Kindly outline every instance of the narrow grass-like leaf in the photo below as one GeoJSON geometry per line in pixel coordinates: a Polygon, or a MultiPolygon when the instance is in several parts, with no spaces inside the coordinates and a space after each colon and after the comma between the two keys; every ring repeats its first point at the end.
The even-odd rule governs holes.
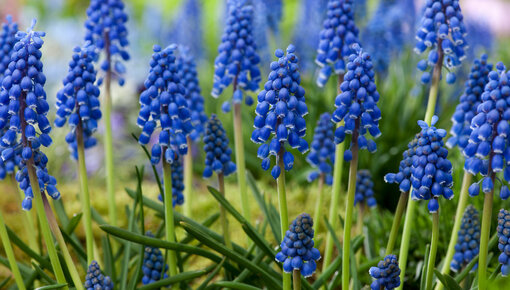
{"type": "MultiPolygon", "coordinates": [[[[128,242],[126,245],[126,249],[125,250],[121,269],[120,278],[120,289],[126,289],[127,278],[129,267],[130,254],[131,247],[131,243],[128,242]]],[[[132,210],[130,211],[129,211],[126,206],[126,214],[129,218],[128,224],[128,228],[130,232],[134,232],[135,220],[135,214],[138,201],[139,200],[135,199],[132,206],[132,210]]]]}
{"type": "Polygon", "coordinates": [[[43,280],[47,282],[49,284],[56,284],[57,282],[48,275],[44,270],[39,267],[39,265],[33,262],[32,263],[32,264],[35,270],[41,278],[41,280],[43,280]]]}
{"type": "MultiPolygon", "coordinates": [[[[209,228],[211,226],[219,219],[221,213],[217,212],[208,217],[202,222],[202,226],[209,228]]],[[[183,244],[187,244],[194,240],[194,238],[190,235],[186,235],[179,243],[183,244]]]]}
{"type": "Polygon", "coordinates": [[[76,214],[69,220],[68,224],[64,228],[66,232],[70,235],[73,233],[81,220],[83,213],[79,212],[81,213],[76,214]]]}
{"type": "Polygon", "coordinates": [[[52,269],[49,259],[45,258],[38,254],[34,251],[17,236],[6,224],[7,233],[12,244],[14,244],[21,250],[30,257],[32,258],[40,264],[43,268],[48,269],[52,269]]]}
{"type": "Polygon", "coordinates": [[[454,278],[449,275],[442,274],[441,272],[435,269],[434,268],[434,272],[439,280],[444,285],[446,289],[453,290],[462,290],[461,286],[456,282],[454,278]]]}
{"type": "MultiPolygon", "coordinates": [[[[164,196],[164,191],[161,182],[161,180],[157,171],[156,166],[152,164],[151,159],[151,155],[146,147],[147,146],[141,145],[140,146],[143,150],[146,156],[152,167],[154,176],[159,189],[161,195],[164,196]]],[[[132,136],[136,141],[138,144],[138,137],[133,133],[132,132],[132,136]]]]}
{"type": "Polygon", "coordinates": [[[107,275],[111,277],[113,281],[116,281],[115,268],[115,262],[113,258],[113,255],[110,241],[108,236],[102,236],[101,238],[103,253],[103,270],[107,275]]]}
{"type": "Polygon", "coordinates": [[[338,251],[341,252],[342,247],[340,242],[334,230],[326,217],[327,216],[324,216],[324,220],[326,227],[330,233],[332,237],[334,243],[338,251]]]}
{"type": "Polygon", "coordinates": [[[361,284],[358,278],[358,273],[356,260],[355,255],[353,250],[353,246],[351,243],[350,254],[350,269],[352,281],[352,286],[353,290],[357,290],[361,289],[361,284]]]}
{"type": "Polygon", "coordinates": [[[217,264],[213,271],[207,276],[205,280],[201,283],[197,289],[198,290],[202,290],[206,288],[208,284],[212,281],[219,272],[223,266],[226,260],[226,258],[223,258],[221,262],[217,264]]]}
{"type": "MultiPolygon", "coordinates": [[[[71,246],[75,251],[78,255],[79,257],[82,261],[86,261],[86,253],[81,244],[77,243],[66,231],[61,228],[60,230],[61,230],[63,237],[66,243],[70,244],[71,246]]],[[[86,262],[83,264],[86,265],[86,262]]]]}
{"type": "Polygon", "coordinates": [[[4,288],[9,282],[11,278],[9,277],[6,278],[0,282],[0,289],[4,289],[4,288]]]}
{"type": "MultiPolygon", "coordinates": [[[[459,283],[466,277],[478,261],[479,255],[476,255],[460,273],[456,276],[455,275],[455,280],[458,284],[459,283]]],[[[489,251],[493,248],[495,247],[498,242],[498,238],[496,233],[491,238],[489,242],[488,247],[489,251]]],[[[488,261],[491,259],[487,259],[488,261]]]]}
{"type": "MultiPolygon", "coordinates": [[[[24,264],[18,262],[17,264],[22,276],[29,275],[34,271],[29,267],[24,264]]],[[[10,268],[10,264],[7,258],[3,256],[0,256],[0,264],[2,264],[8,268],[9,270],[10,268]]]]}
{"type": "Polygon", "coordinates": [[[107,222],[102,218],[101,214],[99,214],[95,208],[91,207],[91,214],[92,218],[96,223],[101,225],[102,224],[107,224],[107,222]]]}
{"type": "Polygon", "coordinates": [[[60,284],[50,285],[36,288],[36,290],[48,290],[57,289],[61,289],[67,286],[69,284],[63,283],[60,284]]]}
{"type": "Polygon", "coordinates": [[[213,283],[213,286],[217,286],[219,288],[233,289],[242,290],[259,290],[262,288],[259,288],[252,286],[251,285],[238,282],[223,281],[220,281],[213,283]]]}
{"type": "Polygon", "coordinates": [[[256,201],[263,212],[265,217],[268,221],[271,228],[271,231],[276,241],[281,241],[281,237],[280,222],[278,214],[276,219],[270,211],[270,206],[269,209],[264,199],[263,195],[260,191],[252,174],[249,171],[247,174],[247,179],[248,183],[251,188],[256,201]]]}
{"type": "Polygon", "coordinates": [[[69,219],[64,206],[62,199],[58,199],[60,200],[55,200],[53,201],[54,209],[58,218],[58,219],[63,227],[66,229],[69,223],[69,219]]]}
{"type": "Polygon", "coordinates": [[[198,271],[193,271],[185,272],[175,275],[171,277],[160,280],[155,282],[138,288],[138,290],[142,290],[159,289],[162,287],[182,282],[194,279],[204,275],[209,271],[205,270],[196,270],[198,271]]]}
{"type": "MultiPolygon", "coordinates": [[[[421,268],[420,283],[420,289],[425,290],[426,290],[427,271],[429,259],[430,248],[430,244],[427,244],[425,249],[425,253],[423,267],[421,268]]],[[[419,267],[418,266],[417,271],[419,271],[419,267]]]]}
{"type": "Polygon", "coordinates": [[[491,281],[495,280],[498,275],[500,272],[501,266],[503,265],[499,264],[498,265],[491,275],[488,280],[491,281]]]}

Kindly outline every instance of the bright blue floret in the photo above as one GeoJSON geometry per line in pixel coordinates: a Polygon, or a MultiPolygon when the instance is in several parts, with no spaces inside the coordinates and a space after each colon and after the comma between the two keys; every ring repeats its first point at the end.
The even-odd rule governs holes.
{"type": "Polygon", "coordinates": [[[231,161],[231,157],[232,151],[229,146],[229,141],[225,131],[220,121],[214,113],[207,123],[204,139],[204,150],[206,154],[205,161],[205,168],[202,177],[207,178],[211,177],[214,171],[218,174],[223,173],[226,177],[236,171],[236,167],[235,163],[231,161]]]}
{"type": "Polygon", "coordinates": [[[125,6],[122,0],[91,0],[87,12],[88,18],[85,23],[86,32],[84,40],[89,41],[99,49],[104,50],[109,49],[109,53],[105,54],[111,56],[111,64],[113,68],[109,67],[108,59],[106,57],[100,67],[104,72],[109,70],[114,71],[120,85],[124,84],[123,76],[126,70],[122,61],[127,61],[130,57],[126,49],[128,45],[128,33],[126,23],[129,17],[124,10],[125,6]]]}
{"type": "Polygon", "coordinates": [[[289,227],[281,244],[281,251],[276,254],[275,260],[282,263],[284,272],[289,273],[295,270],[300,270],[302,275],[306,277],[312,276],[316,269],[316,261],[320,259],[321,257],[319,250],[314,247],[314,240],[313,220],[308,214],[304,213],[296,218],[289,227]]]}
{"type": "Polygon", "coordinates": [[[0,32],[0,84],[1,84],[5,70],[7,69],[9,64],[11,60],[11,53],[14,46],[17,40],[15,36],[18,30],[18,24],[12,20],[12,16],[8,15],[6,18],[6,22],[2,23],[2,26],[0,32]]]}
{"type": "MultiPolygon", "coordinates": [[[[337,128],[335,132],[335,143],[338,144],[344,141],[346,134],[357,135],[357,144],[360,149],[367,149],[372,153],[376,151],[377,147],[375,141],[366,138],[365,136],[368,131],[373,138],[378,138],[381,134],[379,127],[379,121],[381,118],[381,111],[377,106],[380,97],[375,84],[373,66],[369,54],[365,52],[356,44],[352,47],[356,52],[349,56],[347,67],[347,72],[344,77],[344,81],[340,86],[342,93],[337,96],[335,102],[336,109],[333,114],[332,118],[333,122],[338,123],[344,120],[345,124],[337,128]]],[[[352,153],[350,148],[345,151],[344,158],[347,162],[352,159],[352,153]]],[[[351,148],[353,143],[351,139],[351,148]]]]}
{"type": "Polygon", "coordinates": [[[428,208],[431,213],[437,212],[439,208],[438,198],[442,196],[448,200],[452,199],[454,194],[451,188],[453,184],[452,171],[452,163],[447,159],[448,151],[444,146],[443,138],[447,135],[445,130],[434,127],[438,120],[438,116],[433,116],[430,127],[425,121],[417,121],[422,130],[419,134],[414,156],[412,158],[411,182],[412,186],[412,195],[413,200],[428,200],[428,208]]]}
{"type": "Polygon", "coordinates": [[[63,87],[57,94],[57,99],[56,103],[57,109],[57,117],[55,121],[55,126],[62,127],[68,121],[71,130],[65,138],[72,153],[73,158],[78,159],[76,135],[78,126],[82,128],[83,136],[84,148],[90,148],[96,145],[97,141],[92,135],[97,129],[98,122],[102,115],[101,113],[99,97],[100,91],[96,81],[96,77],[97,73],[93,63],[98,59],[95,46],[86,46],[82,48],[75,48],[72,59],[69,63],[69,68],[68,73],[63,82],[63,87]]]}
{"type": "Polygon", "coordinates": [[[408,145],[408,149],[403,153],[403,158],[399,165],[399,173],[390,173],[386,174],[384,178],[385,182],[390,183],[395,183],[399,184],[399,188],[402,193],[410,191],[411,187],[411,177],[412,173],[413,157],[416,153],[416,150],[418,143],[419,134],[418,133],[408,145]]]}
{"type": "MultiPolygon", "coordinates": [[[[174,207],[178,205],[182,205],[184,202],[184,197],[183,192],[185,188],[184,181],[184,174],[182,158],[181,156],[177,156],[170,165],[171,169],[172,187],[172,206],[174,207]]],[[[161,194],[158,197],[160,201],[163,201],[161,194]]]]}
{"type": "Polygon", "coordinates": [[[46,77],[43,73],[43,64],[40,59],[42,55],[40,50],[44,42],[42,38],[46,33],[33,31],[35,20],[33,20],[31,27],[25,32],[20,31],[16,33],[17,42],[14,46],[10,62],[4,76],[0,93],[0,132],[3,133],[0,142],[1,156],[4,163],[13,169],[15,163],[20,165],[16,177],[20,187],[25,192],[25,197],[22,203],[22,209],[29,210],[32,206],[32,200],[34,196],[28,175],[27,162],[32,159],[35,167],[41,193],[47,192],[54,199],[61,198],[56,186],[56,179],[48,173],[46,166],[48,159],[40,149],[41,146],[48,147],[52,144],[52,138],[48,135],[51,130],[51,125],[47,118],[49,106],[46,100],[46,94],[43,87],[46,81],[46,77]]]}
{"type": "Polygon", "coordinates": [[[331,115],[328,113],[324,113],[320,116],[315,129],[310,152],[307,156],[306,159],[311,166],[318,169],[310,173],[308,177],[308,181],[311,182],[324,174],[325,184],[331,185],[333,180],[332,173],[332,166],[335,160],[334,126],[331,120],[331,115]]]}
{"type": "Polygon", "coordinates": [[[460,102],[457,106],[452,118],[453,125],[450,131],[451,136],[447,141],[446,145],[451,148],[457,145],[463,150],[467,145],[472,131],[471,126],[471,122],[473,118],[477,113],[477,109],[482,101],[481,96],[487,83],[489,82],[488,74],[492,69],[493,65],[487,62],[487,55],[483,54],[480,59],[475,60],[468,78],[465,83],[465,89],[463,94],[460,98],[460,102]]]}
{"type": "Polygon", "coordinates": [[[92,261],[88,268],[84,286],[86,290],[113,290],[114,286],[113,282],[109,276],[104,276],[101,272],[100,266],[96,261],[92,261]]]}
{"type": "MultiPolygon", "coordinates": [[[[143,265],[142,269],[143,275],[142,281],[143,285],[151,284],[161,279],[168,278],[167,272],[169,267],[165,262],[162,254],[160,249],[155,247],[145,246],[143,261],[143,265]]],[[[151,231],[147,231],[146,236],[150,237],[154,237],[151,231]]]]}
{"type": "MultiPolygon", "coordinates": [[[[485,177],[482,182],[482,192],[488,193],[494,190],[494,181],[492,177],[499,172],[503,171],[504,180],[510,181],[510,167],[506,166],[510,159],[510,148],[508,145],[508,137],[510,134],[510,108],[508,105],[510,102],[510,87],[508,80],[510,76],[510,72],[505,72],[505,67],[501,62],[496,65],[497,72],[492,70],[489,74],[489,80],[481,97],[481,104],[478,105],[476,116],[472,118],[471,125],[472,131],[469,140],[469,144],[465,147],[463,152],[466,157],[465,169],[473,175],[480,174],[485,177]]],[[[502,185],[500,193],[500,197],[505,200],[510,196],[510,191],[506,185],[502,185]]],[[[479,190],[476,183],[469,188],[469,193],[473,196],[478,194],[479,190]]]]}
{"type": "Polygon", "coordinates": [[[211,93],[213,97],[218,97],[223,91],[227,87],[234,82],[234,95],[233,102],[238,103],[242,102],[243,96],[241,90],[257,91],[261,76],[258,66],[260,59],[256,51],[257,47],[254,40],[253,33],[253,7],[250,5],[245,5],[246,0],[228,0],[228,15],[220,44],[218,48],[218,55],[215,60],[215,67],[213,88],[211,93]],[[239,94],[236,98],[235,94],[239,94]]]}
{"type": "MultiPolygon", "coordinates": [[[[254,130],[251,137],[252,141],[260,145],[257,155],[262,160],[262,169],[268,170],[271,162],[270,157],[277,156],[280,152],[283,160],[285,170],[288,171],[293,168],[294,158],[291,152],[285,150],[286,143],[292,148],[296,148],[303,154],[309,150],[308,144],[303,138],[306,133],[306,123],[304,117],[309,111],[305,102],[305,90],[300,84],[301,80],[299,72],[298,59],[294,53],[295,48],[292,44],[288,46],[286,56],[281,48],[275,51],[275,55],[279,61],[273,61],[270,66],[271,70],[263,90],[258,93],[258,103],[255,111],[257,115],[254,121],[254,130]]],[[[282,169],[278,164],[275,164],[271,172],[274,179],[278,178],[282,169]]]]}
{"type": "MultiPolygon", "coordinates": [[[[462,60],[466,57],[465,52],[467,45],[465,40],[466,34],[466,30],[463,21],[463,17],[458,0],[427,0],[420,26],[416,34],[417,42],[415,46],[415,52],[421,54],[428,50],[429,52],[427,60],[421,60],[418,64],[418,69],[424,72],[421,79],[424,84],[429,83],[431,76],[430,70],[434,67],[439,60],[441,55],[443,55],[443,63],[449,70],[460,65],[462,60]]],[[[455,82],[455,73],[449,72],[447,76],[447,83],[451,83],[455,82]]]]}
{"type": "Polygon", "coordinates": [[[164,49],[155,44],[154,51],[150,64],[151,68],[148,77],[144,83],[145,89],[140,95],[140,101],[141,107],[137,121],[137,125],[143,129],[139,139],[140,144],[145,145],[149,143],[150,139],[157,127],[161,129],[158,135],[158,140],[152,147],[151,161],[154,165],[159,163],[163,154],[165,161],[171,164],[180,155],[187,154],[188,149],[186,137],[192,132],[193,128],[191,120],[191,114],[188,108],[188,102],[186,99],[186,89],[180,80],[176,58],[174,55],[175,46],[171,45],[164,49]]]}
{"type": "Polygon", "coordinates": [[[384,259],[378,263],[377,267],[371,267],[369,271],[370,276],[375,279],[371,285],[371,290],[390,289],[394,289],[400,286],[400,270],[397,259],[396,255],[387,255],[384,259]]]}
{"type": "MultiPolygon", "coordinates": [[[[460,228],[458,232],[458,238],[457,243],[455,246],[455,253],[451,262],[450,267],[451,270],[457,272],[467,265],[479,252],[480,234],[480,223],[478,211],[470,204],[466,209],[463,215],[460,228]]],[[[473,271],[477,268],[477,264],[470,270],[473,271]]]]}
{"type": "Polygon", "coordinates": [[[376,200],[374,196],[372,176],[368,170],[358,170],[357,175],[355,193],[355,198],[354,205],[361,203],[365,203],[371,208],[376,206],[376,200]]]}

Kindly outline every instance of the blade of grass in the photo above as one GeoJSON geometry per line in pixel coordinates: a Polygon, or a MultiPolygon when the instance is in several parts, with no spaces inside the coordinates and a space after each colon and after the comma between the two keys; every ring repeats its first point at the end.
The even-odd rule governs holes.
{"type": "Polygon", "coordinates": [[[361,284],[359,280],[358,281],[358,276],[357,265],[354,252],[353,250],[353,246],[351,243],[350,254],[351,258],[350,259],[350,267],[352,288],[353,290],[357,290],[361,289],[361,284]]]}
{"type": "MultiPolygon", "coordinates": [[[[468,275],[471,270],[476,264],[478,261],[478,255],[476,255],[460,273],[455,277],[455,282],[459,283],[468,275]]],[[[493,248],[495,247],[498,242],[498,238],[496,233],[491,238],[489,242],[488,247],[489,251],[493,248]]]]}
{"type": "Polygon", "coordinates": [[[40,266],[33,262],[32,263],[32,264],[35,270],[38,274],[41,279],[42,280],[46,281],[49,284],[56,284],[57,282],[53,279],[45,272],[44,271],[40,266]]]}
{"type": "Polygon", "coordinates": [[[462,290],[461,286],[449,275],[444,275],[440,272],[438,270],[434,269],[436,276],[439,280],[445,287],[446,289],[453,290],[462,290]]]}
{"type": "MultiPolygon", "coordinates": [[[[220,214],[219,213],[215,213],[205,219],[202,223],[202,226],[209,228],[211,226],[219,219],[220,214]]],[[[186,235],[179,243],[183,244],[187,244],[194,240],[194,238],[190,235],[186,235]]]]}
{"type": "Polygon", "coordinates": [[[420,285],[420,289],[425,290],[426,290],[426,273],[428,266],[428,261],[430,249],[430,244],[427,244],[425,249],[425,253],[423,266],[421,270],[420,285]]]}
{"type": "Polygon", "coordinates": [[[250,172],[248,172],[247,177],[248,183],[251,188],[256,201],[263,212],[265,217],[268,221],[271,228],[271,231],[276,241],[281,241],[280,225],[279,217],[280,216],[276,215],[276,219],[270,212],[268,207],[262,194],[258,188],[254,179],[254,178],[250,172]]]}
{"type": "Polygon", "coordinates": [[[67,286],[67,284],[66,283],[62,283],[60,284],[50,285],[36,288],[36,290],[48,290],[57,289],[61,289],[67,286]]]}
{"type": "Polygon", "coordinates": [[[38,262],[43,268],[47,269],[51,269],[51,264],[48,258],[45,258],[34,251],[26,244],[7,226],[6,225],[7,232],[12,243],[14,244],[21,250],[31,258],[38,262]]]}
{"type": "Polygon", "coordinates": [[[206,270],[196,270],[198,271],[193,271],[185,272],[175,275],[171,277],[160,280],[144,286],[138,288],[138,290],[142,290],[159,289],[162,287],[167,286],[181,282],[191,280],[207,274],[209,272],[206,270]]]}
{"type": "Polygon", "coordinates": [[[250,285],[238,282],[223,281],[219,281],[214,283],[213,284],[213,285],[221,288],[233,289],[242,290],[259,290],[261,289],[250,285]]]}
{"type": "Polygon", "coordinates": [[[207,276],[205,280],[201,283],[197,289],[198,290],[202,290],[206,288],[208,284],[212,281],[219,272],[223,266],[226,260],[226,258],[223,258],[221,262],[217,264],[213,271],[207,276]]]}
{"type": "Polygon", "coordinates": [[[106,274],[111,277],[113,281],[116,281],[116,276],[114,272],[115,266],[115,262],[113,258],[113,255],[111,245],[108,236],[102,236],[101,238],[103,253],[104,258],[103,259],[103,269],[106,274]]]}
{"type": "Polygon", "coordinates": [[[64,229],[65,229],[66,233],[71,234],[72,234],[78,225],[83,215],[84,214],[80,212],[72,217],[67,224],[64,229]]]}
{"type": "MultiPolygon", "coordinates": [[[[126,245],[126,247],[123,259],[120,276],[120,289],[126,289],[127,277],[128,273],[128,269],[131,251],[131,244],[129,241],[126,245]]],[[[128,228],[130,232],[134,232],[135,220],[135,213],[138,202],[136,199],[133,203],[131,212],[130,212],[126,206],[126,216],[127,214],[129,220],[128,223],[128,228]]]]}

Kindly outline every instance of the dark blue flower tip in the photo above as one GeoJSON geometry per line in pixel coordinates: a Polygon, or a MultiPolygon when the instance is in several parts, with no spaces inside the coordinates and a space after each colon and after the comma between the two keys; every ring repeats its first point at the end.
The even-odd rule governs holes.
{"type": "Polygon", "coordinates": [[[283,268],[285,272],[289,273],[295,270],[299,270],[304,277],[309,277],[316,271],[316,261],[320,259],[321,257],[319,250],[314,247],[313,237],[314,239],[313,221],[309,214],[303,213],[296,218],[289,227],[280,246],[281,250],[275,256],[276,261],[283,263],[283,268]]]}
{"type": "Polygon", "coordinates": [[[394,289],[400,286],[400,269],[398,263],[397,257],[394,255],[388,255],[381,261],[380,261],[376,267],[370,267],[369,272],[370,276],[375,279],[371,285],[371,290],[378,290],[382,288],[389,289],[394,289]]]}
{"type": "Polygon", "coordinates": [[[458,234],[458,238],[455,247],[455,253],[452,261],[450,265],[450,269],[455,272],[459,271],[469,263],[479,252],[480,234],[480,223],[478,211],[470,204],[465,210],[461,221],[461,225],[458,234]]]}
{"type": "MultiPolygon", "coordinates": [[[[229,140],[223,127],[220,121],[214,113],[207,123],[203,140],[204,142],[204,150],[206,155],[205,162],[205,169],[203,175],[206,178],[212,176],[213,171],[218,174],[223,173],[226,177],[236,171],[236,165],[231,160],[232,151],[229,146],[229,140]]],[[[267,157],[268,152],[258,152],[267,157]]]]}
{"type": "Polygon", "coordinates": [[[355,196],[354,205],[360,203],[360,207],[362,203],[366,204],[371,208],[376,206],[376,201],[374,197],[374,193],[373,188],[374,184],[372,180],[372,176],[368,170],[358,170],[357,175],[356,181],[355,196]]]}
{"type": "MultiPolygon", "coordinates": [[[[150,284],[160,280],[161,279],[168,278],[167,272],[169,267],[165,262],[164,257],[160,249],[155,247],[145,246],[143,261],[142,272],[143,272],[142,283],[144,285],[150,284]]],[[[154,236],[151,231],[147,231],[146,236],[154,238],[154,236]]]]}
{"type": "Polygon", "coordinates": [[[112,279],[108,276],[103,275],[99,265],[96,261],[92,261],[88,268],[86,277],[84,285],[85,289],[95,289],[114,290],[114,285],[112,279]]]}
{"type": "Polygon", "coordinates": [[[504,209],[501,209],[498,215],[498,219],[497,234],[499,239],[498,243],[498,247],[501,252],[500,257],[499,255],[498,261],[502,264],[501,271],[502,276],[506,277],[509,273],[510,267],[509,269],[510,263],[510,224],[510,212],[504,209]]]}
{"type": "Polygon", "coordinates": [[[331,121],[331,115],[328,113],[323,113],[318,120],[317,125],[315,129],[310,151],[306,158],[307,162],[313,167],[319,169],[318,173],[326,174],[331,172],[331,167],[333,166],[335,157],[334,128],[333,124],[331,121]]]}

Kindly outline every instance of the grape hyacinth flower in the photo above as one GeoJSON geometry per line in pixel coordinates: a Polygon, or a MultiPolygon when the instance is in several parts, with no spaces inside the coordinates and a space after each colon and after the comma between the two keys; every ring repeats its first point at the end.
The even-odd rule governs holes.
{"type": "MultiPolygon", "coordinates": [[[[377,106],[380,97],[375,84],[373,66],[370,55],[362,50],[356,43],[353,47],[356,53],[350,54],[347,66],[347,72],[344,77],[344,82],[339,86],[342,92],[336,97],[335,104],[336,109],[332,116],[332,121],[339,124],[343,119],[346,123],[338,127],[335,132],[335,144],[341,143],[345,140],[346,134],[352,134],[357,143],[359,149],[366,149],[373,154],[377,149],[376,143],[371,139],[367,139],[365,136],[367,132],[374,138],[378,138],[381,134],[379,127],[379,121],[381,118],[381,111],[377,106]]],[[[344,154],[345,161],[351,161],[352,157],[352,152],[349,148],[344,154]]],[[[355,143],[351,139],[351,147],[355,143]]]]}
{"type": "Polygon", "coordinates": [[[390,289],[394,289],[400,286],[401,283],[399,275],[400,275],[400,270],[397,259],[396,255],[387,255],[384,259],[378,263],[377,267],[371,267],[369,271],[370,276],[375,279],[371,285],[371,290],[390,289]]]}
{"type": "Polygon", "coordinates": [[[198,0],[186,0],[180,2],[182,3],[179,7],[175,17],[172,22],[170,31],[168,33],[168,38],[172,43],[185,44],[189,49],[189,54],[199,59],[204,57],[203,30],[203,3],[198,0]]]}
{"type": "Polygon", "coordinates": [[[399,188],[402,193],[408,192],[411,188],[411,180],[412,172],[413,158],[416,154],[416,149],[418,145],[418,140],[421,134],[417,134],[413,140],[408,144],[408,148],[403,154],[403,158],[399,165],[399,173],[390,173],[386,174],[384,178],[385,182],[390,183],[395,183],[399,184],[399,188]]]}
{"type": "Polygon", "coordinates": [[[458,0],[445,1],[437,0],[428,0],[426,4],[420,26],[416,34],[417,42],[415,46],[415,52],[421,54],[429,50],[427,60],[421,60],[418,64],[418,69],[423,71],[421,79],[422,83],[426,84],[430,82],[431,78],[430,68],[436,66],[436,64],[443,65],[450,71],[446,77],[447,83],[451,84],[455,82],[456,78],[455,73],[451,70],[460,65],[465,56],[465,52],[467,45],[465,38],[466,36],[466,29],[463,21],[463,17],[458,0]]]}
{"type": "Polygon", "coordinates": [[[86,290],[95,290],[99,289],[104,290],[113,290],[114,286],[113,282],[109,276],[104,276],[101,272],[100,266],[96,261],[92,261],[88,268],[85,282],[84,286],[86,290]]]}
{"type": "MultiPolygon", "coordinates": [[[[262,160],[262,169],[268,170],[271,163],[271,156],[280,156],[283,160],[283,166],[286,171],[292,169],[294,161],[294,156],[285,147],[287,143],[291,148],[296,148],[303,154],[310,149],[304,138],[306,131],[306,124],[304,116],[309,112],[305,102],[305,90],[300,84],[301,80],[298,68],[298,57],[294,54],[295,48],[292,44],[288,46],[286,56],[281,48],[275,51],[275,55],[279,61],[273,61],[270,66],[271,70],[263,90],[259,92],[254,123],[255,128],[252,134],[251,140],[257,144],[261,144],[256,155],[262,160]]],[[[275,164],[271,170],[271,174],[275,180],[279,177],[282,169],[279,164],[275,164]]]]}
{"type": "Polygon", "coordinates": [[[346,70],[346,65],[344,59],[356,52],[352,45],[359,42],[358,37],[359,31],[354,22],[353,0],[329,0],[327,7],[327,18],[324,20],[317,51],[317,56],[315,61],[321,68],[317,80],[317,85],[322,88],[327,82],[332,73],[339,74],[344,74],[346,70]]]}
{"type": "Polygon", "coordinates": [[[2,25],[0,32],[0,84],[1,84],[4,74],[7,69],[9,64],[11,61],[11,53],[14,46],[17,40],[15,36],[18,30],[18,24],[12,20],[12,16],[7,14],[6,21],[2,25]]]}
{"type": "Polygon", "coordinates": [[[311,147],[310,153],[307,155],[306,159],[311,166],[318,169],[311,172],[308,176],[308,181],[311,182],[324,174],[325,184],[331,185],[333,180],[332,173],[332,165],[334,164],[335,156],[334,129],[333,123],[331,121],[331,115],[328,113],[323,113],[319,118],[314,133],[313,140],[310,147],[311,147]]]}
{"type": "Polygon", "coordinates": [[[316,271],[316,261],[320,259],[321,257],[319,250],[315,248],[313,238],[314,238],[313,221],[309,214],[303,213],[296,218],[289,227],[280,246],[281,251],[277,253],[275,258],[278,262],[283,263],[283,268],[286,273],[290,273],[294,270],[299,270],[304,277],[310,277],[316,271]]]}
{"type": "Polygon", "coordinates": [[[204,179],[212,176],[213,172],[227,176],[235,172],[236,171],[236,167],[235,163],[231,161],[231,157],[232,151],[229,147],[229,141],[225,131],[220,121],[214,113],[207,123],[204,138],[204,150],[206,154],[205,161],[205,168],[203,174],[204,179]]]}
{"type": "Polygon", "coordinates": [[[450,131],[451,136],[447,141],[446,145],[451,148],[457,145],[463,150],[466,148],[472,131],[471,126],[471,122],[473,118],[477,113],[477,109],[482,101],[481,97],[485,87],[489,80],[488,76],[493,66],[492,64],[487,62],[488,56],[484,53],[479,60],[477,58],[474,62],[469,75],[469,79],[465,81],[465,89],[460,98],[460,102],[457,106],[452,118],[453,125],[450,131]]]}
{"type": "Polygon", "coordinates": [[[498,215],[498,219],[497,234],[499,239],[498,248],[501,252],[500,257],[499,255],[498,261],[502,264],[501,271],[502,276],[505,277],[510,273],[510,211],[503,209],[501,209],[498,215]]]}
{"type": "Polygon", "coordinates": [[[372,176],[368,170],[359,170],[357,173],[356,183],[356,187],[355,200],[354,205],[360,203],[360,207],[363,202],[367,204],[371,208],[376,206],[376,200],[374,196],[372,176]]]}
{"type": "MultiPolygon", "coordinates": [[[[480,223],[478,211],[471,205],[469,205],[464,212],[460,229],[458,232],[458,239],[455,248],[455,253],[451,262],[450,267],[452,271],[457,272],[467,265],[479,252],[480,232],[480,223]]],[[[473,271],[478,267],[475,265],[471,271],[473,271]]]]}
{"type": "MultiPolygon", "coordinates": [[[[142,271],[143,273],[142,281],[143,285],[147,285],[168,277],[167,270],[168,272],[168,265],[165,263],[163,255],[160,249],[155,247],[145,246],[142,271]]],[[[151,231],[147,231],[146,236],[150,237],[154,237],[151,231]]]]}
{"type": "MultiPolygon", "coordinates": [[[[170,165],[171,169],[172,181],[172,206],[174,207],[178,205],[183,205],[184,201],[184,197],[183,193],[185,186],[183,181],[184,177],[183,174],[183,170],[182,157],[178,156],[170,165]]],[[[163,201],[163,196],[162,198],[161,193],[158,197],[159,201],[163,201]]]]}

